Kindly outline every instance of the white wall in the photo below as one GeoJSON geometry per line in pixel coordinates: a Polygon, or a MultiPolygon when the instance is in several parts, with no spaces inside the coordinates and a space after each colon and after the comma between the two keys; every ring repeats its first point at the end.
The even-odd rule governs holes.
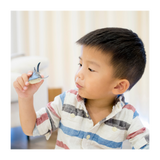
{"type": "Polygon", "coordinates": [[[129,92],[125,93],[126,97],[126,101],[129,101],[129,103],[136,107],[141,117],[147,122],[149,121],[149,56],[149,12],[145,11],[11,11],[11,53],[20,52],[24,52],[28,55],[37,55],[44,56],[49,58],[49,85],[48,83],[49,88],[54,88],[61,87],[64,91],[75,87],[74,82],[74,76],[78,66],[78,56],[80,53],[80,47],[75,44],[78,39],[87,33],[93,30],[104,27],[122,27],[130,29],[137,33],[143,41],[145,46],[147,57],[147,64],[145,72],[142,78],[133,89],[129,92]]]}

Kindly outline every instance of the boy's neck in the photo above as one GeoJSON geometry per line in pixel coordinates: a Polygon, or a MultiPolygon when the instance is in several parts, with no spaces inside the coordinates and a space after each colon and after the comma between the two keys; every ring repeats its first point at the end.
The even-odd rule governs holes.
{"type": "Polygon", "coordinates": [[[113,106],[115,101],[116,96],[112,96],[114,97],[111,97],[103,99],[87,99],[86,102],[86,107],[91,109],[92,110],[96,110],[94,111],[98,110],[97,111],[106,109],[110,109],[108,110],[112,109],[113,106]]]}
{"type": "Polygon", "coordinates": [[[115,95],[114,97],[110,98],[112,97],[109,98],[101,99],[92,100],[94,99],[87,99],[86,102],[86,108],[93,122],[93,125],[95,125],[110,114],[112,112],[112,108],[114,104],[115,100],[115,95]]]}

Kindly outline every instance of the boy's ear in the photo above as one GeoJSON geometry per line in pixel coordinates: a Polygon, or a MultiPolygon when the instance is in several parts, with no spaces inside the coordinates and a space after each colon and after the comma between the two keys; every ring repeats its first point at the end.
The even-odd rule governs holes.
{"type": "Polygon", "coordinates": [[[117,84],[115,86],[112,91],[112,93],[116,95],[121,94],[122,94],[129,88],[130,84],[128,80],[126,79],[122,79],[120,80],[119,80],[117,84]]]}

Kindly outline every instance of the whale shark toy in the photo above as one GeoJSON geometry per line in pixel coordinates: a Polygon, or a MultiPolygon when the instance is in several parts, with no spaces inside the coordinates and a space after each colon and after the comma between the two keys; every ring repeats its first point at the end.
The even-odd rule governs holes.
{"type": "Polygon", "coordinates": [[[34,66],[34,71],[32,75],[29,79],[29,83],[32,84],[38,83],[39,82],[43,79],[50,77],[48,76],[47,76],[43,78],[41,76],[39,70],[39,66],[41,62],[39,62],[37,66],[37,72],[34,66]]]}

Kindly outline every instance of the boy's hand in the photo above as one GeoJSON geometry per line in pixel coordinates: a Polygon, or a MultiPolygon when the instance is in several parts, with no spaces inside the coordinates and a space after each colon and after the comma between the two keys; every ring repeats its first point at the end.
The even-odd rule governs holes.
{"type": "MultiPolygon", "coordinates": [[[[30,76],[31,76],[33,72],[31,71],[26,74],[22,74],[22,76],[18,77],[14,83],[13,84],[16,91],[18,95],[18,97],[23,98],[31,98],[38,89],[42,84],[44,80],[42,80],[38,83],[34,84],[29,84],[28,80],[30,76]]],[[[44,77],[42,74],[42,78],[44,77]]]]}

